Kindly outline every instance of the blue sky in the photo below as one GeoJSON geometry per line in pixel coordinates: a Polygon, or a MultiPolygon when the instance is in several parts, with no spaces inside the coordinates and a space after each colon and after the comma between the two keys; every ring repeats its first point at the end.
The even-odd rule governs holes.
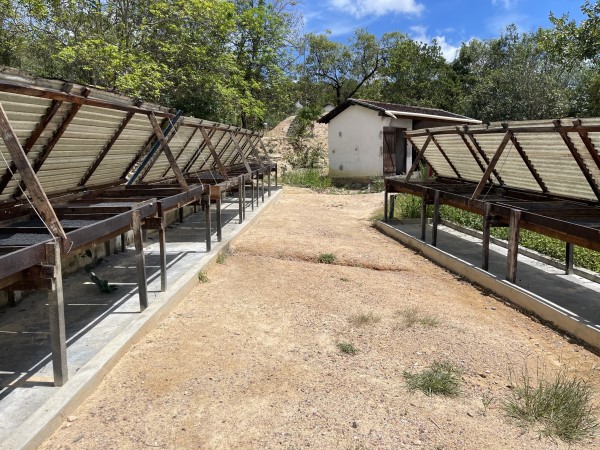
{"type": "Polygon", "coordinates": [[[332,39],[346,42],[356,28],[363,28],[378,36],[386,32],[399,31],[407,34],[414,39],[424,42],[430,42],[434,37],[438,41],[447,60],[451,60],[462,42],[475,38],[484,39],[498,37],[503,29],[513,22],[521,32],[534,31],[538,28],[551,26],[548,18],[551,10],[557,17],[566,13],[579,22],[583,17],[580,8],[585,0],[334,0],[300,0],[300,7],[304,15],[304,31],[318,33],[330,30],[332,39]]]}

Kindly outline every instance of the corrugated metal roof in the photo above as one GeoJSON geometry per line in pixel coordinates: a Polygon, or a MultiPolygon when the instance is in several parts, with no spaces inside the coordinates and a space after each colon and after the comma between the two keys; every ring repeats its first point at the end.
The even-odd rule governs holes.
{"type": "MultiPolygon", "coordinates": [[[[439,176],[478,182],[483,178],[483,169],[488,169],[489,165],[482,156],[479,166],[472,153],[462,139],[461,134],[469,136],[481,149],[488,161],[492,161],[495,155],[499,154],[495,168],[504,186],[572,198],[600,202],[600,158],[597,153],[600,142],[600,118],[545,120],[496,123],[484,126],[443,127],[424,130],[407,131],[405,135],[411,140],[417,149],[422,149],[428,137],[432,138],[422,155],[439,176]],[[504,148],[500,148],[500,144],[508,136],[512,137],[504,148]],[[454,166],[458,174],[451,167],[454,166]]],[[[501,184],[493,174],[488,180],[497,185],[501,184]]]]}

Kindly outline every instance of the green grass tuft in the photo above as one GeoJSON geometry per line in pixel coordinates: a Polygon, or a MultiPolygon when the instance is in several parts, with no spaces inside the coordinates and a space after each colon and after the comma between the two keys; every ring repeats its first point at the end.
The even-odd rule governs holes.
{"type": "Polygon", "coordinates": [[[350,355],[356,355],[359,351],[353,344],[345,342],[341,342],[337,344],[337,346],[341,353],[347,354],[350,355]]]}
{"type": "Polygon", "coordinates": [[[320,170],[315,168],[309,168],[307,169],[298,169],[287,172],[282,177],[282,183],[292,186],[310,188],[316,190],[323,190],[331,187],[332,182],[330,177],[322,175],[320,170]]]}
{"type": "Polygon", "coordinates": [[[420,325],[428,327],[435,327],[439,325],[440,321],[435,316],[427,314],[421,312],[416,308],[409,308],[399,312],[403,317],[404,324],[407,329],[416,325],[420,325]]]}
{"type": "Polygon", "coordinates": [[[429,396],[433,395],[456,396],[459,394],[460,378],[461,371],[449,362],[438,362],[436,361],[426,370],[420,373],[413,374],[405,371],[403,374],[411,391],[420,390],[429,396]]]}
{"type": "Polygon", "coordinates": [[[227,257],[228,256],[224,253],[226,252],[220,252],[217,257],[216,263],[218,264],[222,264],[226,261],[227,257]]]}
{"type": "Polygon", "coordinates": [[[337,260],[336,256],[330,253],[323,253],[319,255],[317,259],[318,263],[327,264],[332,264],[337,260]]]}
{"type": "Polygon", "coordinates": [[[381,318],[379,315],[375,315],[372,311],[368,313],[363,313],[354,315],[349,318],[349,321],[354,325],[359,327],[362,326],[373,325],[380,322],[381,318]]]}
{"type": "Polygon", "coordinates": [[[568,443],[579,441],[592,436],[598,426],[596,415],[599,407],[593,403],[593,392],[591,386],[583,380],[568,377],[564,370],[558,372],[554,377],[549,379],[539,367],[534,381],[525,369],[516,380],[513,371],[511,375],[512,395],[505,403],[505,410],[508,415],[520,421],[523,425],[528,426],[538,424],[542,426],[541,433],[551,437],[557,437],[568,443]]]}
{"type": "Polygon", "coordinates": [[[209,280],[206,273],[204,271],[200,271],[199,273],[198,271],[198,280],[202,283],[208,283],[209,281],[209,280]]]}

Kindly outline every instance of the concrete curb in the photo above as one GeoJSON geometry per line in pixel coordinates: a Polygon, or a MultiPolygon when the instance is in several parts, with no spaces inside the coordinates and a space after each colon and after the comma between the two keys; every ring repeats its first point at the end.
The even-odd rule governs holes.
{"type": "Polygon", "coordinates": [[[488,290],[525,310],[530,312],[597,349],[600,349],[600,328],[594,324],[550,301],[520,287],[501,279],[469,263],[413,237],[383,222],[379,221],[375,223],[376,228],[384,234],[404,244],[414,250],[421,252],[424,256],[445,268],[488,290]]]}
{"type": "Polygon", "coordinates": [[[213,245],[212,251],[203,258],[198,265],[190,269],[168,288],[167,292],[160,294],[168,297],[163,303],[150,301],[147,309],[134,317],[127,327],[120,332],[116,337],[69,379],[67,383],[16,429],[0,444],[0,449],[35,449],[61,425],[69,414],[73,412],[98,386],[106,375],[129,349],[146,334],[160,323],[199,283],[198,272],[209,268],[215,263],[220,253],[228,250],[230,245],[257,222],[261,215],[280,199],[283,189],[281,188],[273,192],[270,198],[265,197],[265,203],[235,231],[229,239],[213,245]]]}

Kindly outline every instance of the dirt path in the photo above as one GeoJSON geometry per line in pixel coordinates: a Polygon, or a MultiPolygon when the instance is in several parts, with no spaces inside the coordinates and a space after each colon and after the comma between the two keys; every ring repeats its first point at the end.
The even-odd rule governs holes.
{"type": "MultiPolygon", "coordinates": [[[[198,287],[158,328],[151,332],[118,363],[99,388],[42,447],[79,449],[102,448],[237,448],[276,449],[449,448],[567,448],[566,444],[542,437],[534,430],[525,432],[503,415],[502,400],[509,395],[509,367],[520,373],[525,364],[545,366],[550,371],[564,364],[586,377],[598,377],[599,358],[481,292],[374,230],[366,218],[382,203],[382,195],[326,195],[287,187],[283,196],[236,245],[232,255],[208,272],[209,282],[198,287]],[[402,372],[420,370],[435,361],[450,361],[463,370],[461,392],[457,398],[430,397],[408,391],[402,372]],[[404,318],[410,308],[420,316],[438,320],[434,326],[408,325],[404,318]],[[349,320],[355,315],[369,313],[380,318],[379,322],[359,327],[349,320]],[[335,345],[349,341],[360,351],[355,357],[342,354],[335,345]],[[333,265],[315,263],[319,253],[333,253],[338,259],[333,265]]],[[[600,447],[599,436],[572,448],[600,447]]]]}

